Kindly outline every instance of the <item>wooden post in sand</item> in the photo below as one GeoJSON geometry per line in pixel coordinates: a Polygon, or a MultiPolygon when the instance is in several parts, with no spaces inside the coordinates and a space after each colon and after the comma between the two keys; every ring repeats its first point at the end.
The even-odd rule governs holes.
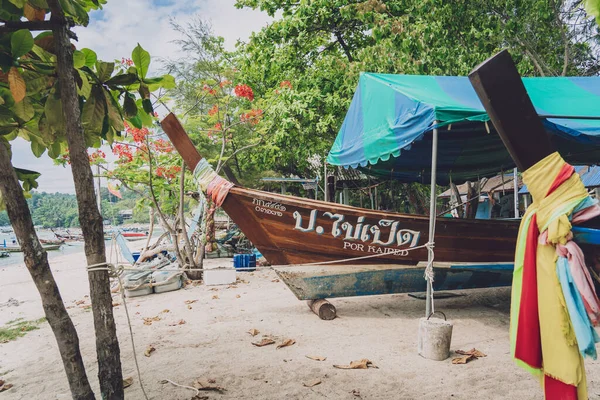
{"type": "Polygon", "coordinates": [[[334,305],[329,302],[325,299],[315,299],[313,300],[308,300],[307,303],[310,309],[317,315],[318,315],[321,320],[332,320],[336,318],[336,309],[334,305]]]}

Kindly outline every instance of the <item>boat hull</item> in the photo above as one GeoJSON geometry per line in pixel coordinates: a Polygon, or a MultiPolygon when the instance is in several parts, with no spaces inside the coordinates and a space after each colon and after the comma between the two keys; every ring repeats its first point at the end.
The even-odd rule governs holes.
{"type": "MultiPolygon", "coordinates": [[[[366,265],[279,267],[275,269],[278,275],[299,300],[310,300],[326,298],[347,297],[420,292],[426,291],[426,282],[424,278],[425,265],[422,263],[417,266],[366,265]]],[[[458,264],[448,263],[438,263],[434,269],[435,275],[433,286],[435,291],[444,290],[454,290],[510,286],[512,281],[513,263],[458,264]]]]}
{"type": "MultiPolygon", "coordinates": [[[[272,265],[282,265],[333,262],[341,264],[393,264],[414,265],[427,259],[427,250],[424,246],[428,241],[429,218],[424,216],[390,213],[359,208],[333,203],[281,195],[249,189],[234,187],[230,191],[222,207],[250,240],[272,265]]],[[[513,261],[519,222],[510,220],[476,220],[445,218],[437,218],[435,235],[435,260],[445,262],[509,262],[513,261]]]]}

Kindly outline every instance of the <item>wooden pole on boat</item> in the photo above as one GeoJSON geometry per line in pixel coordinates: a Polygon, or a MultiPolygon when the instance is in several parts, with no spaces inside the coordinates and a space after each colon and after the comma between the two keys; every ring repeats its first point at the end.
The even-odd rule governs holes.
{"type": "Polygon", "coordinates": [[[328,196],[328,186],[327,169],[327,165],[326,158],[324,158],[323,161],[323,165],[324,171],[323,171],[324,199],[325,202],[329,201],[328,196]]]}
{"type": "MultiPolygon", "coordinates": [[[[436,203],[437,199],[436,188],[437,159],[438,145],[438,129],[434,127],[432,134],[433,134],[432,141],[432,156],[431,173],[430,196],[430,205],[429,232],[428,239],[429,243],[434,243],[436,216],[436,203]]],[[[427,277],[426,304],[426,317],[430,316],[432,312],[433,301],[432,288],[432,283],[427,277]]],[[[433,255],[431,251],[428,251],[428,268],[433,262],[433,255]]],[[[434,121],[434,126],[437,125],[438,121],[434,121]]]]}
{"type": "Polygon", "coordinates": [[[520,171],[524,171],[555,151],[554,147],[528,95],[524,85],[510,54],[507,50],[503,50],[476,67],[469,75],[469,79],[503,142],[520,171]]]}
{"type": "Polygon", "coordinates": [[[336,318],[336,309],[334,305],[329,302],[325,299],[316,299],[314,300],[308,300],[307,303],[310,309],[317,315],[318,315],[321,320],[332,320],[336,318]]]}
{"type": "Polygon", "coordinates": [[[169,113],[161,122],[161,126],[180,155],[186,164],[189,170],[193,172],[197,164],[202,158],[193,144],[191,140],[176,117],[173,113],[169,113]]]}

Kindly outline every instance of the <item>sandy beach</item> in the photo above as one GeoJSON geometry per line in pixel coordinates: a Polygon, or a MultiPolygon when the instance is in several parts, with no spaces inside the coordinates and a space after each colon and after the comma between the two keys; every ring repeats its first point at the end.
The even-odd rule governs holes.
{"type": "MultiPolygon", "coordinates": [[[[199,398],[218,399],[543,399],[542,391],[534,379],[512,363],[509,354],[509,289],[462,291],[465,296],[436,300],[436,308],[445,312],[454,323],[452,350],[476,348],[488,355],[464,365],[453,365],[450,358],[441,362],[425,360],[416,353],[418,319],[424,314],[424,301],[401,295],[333,299],[339,317],[332,321],[322,321],[310,311],[305,302],[298,301],[272,270],[265,269],[250,273],[238,273],[239,281],[235,286],[190,286],[178,291],[128,299],[143,382],[150,399],[192,399],[195,391],[160,382],[168,379],[183,385],[190,385],[197,379],[211,380],[226,390],[222,392],[203,392],[199,398]],[[370,359],[377,367],[364,370],[343,370],[334,368],[333,364],[345,364],[364,358],[370,359]],[[265,335],[273,338],[277,344],[263,347],[252,346],[265,335]],[[295,339],[293,346],[276,349],[276,345],[286,339],[295,339]],[[143,355],[149,344],[156,349],[149,357],[143,355]],[[159,317],[150,325],[144,325],[144,318],[159,317]],[[320,379],[320,384],[308,388],[303,384],[320,379]],[[325,361],[315,361],[305,356],[327,357],[325,361]],[[254,338],[247,332],[252,329],[260,331],[254,338]]],[[[54,338],[48,324],[44,323],[41,327],[16,340],[0,345],[0,377],[15,387],[0,394],[2,400],[31,399],[70,399],[70,394],[54,338]]],[[[53,259],[52,267],[66,305],[77,329],[88,376],[99,398],[92,317],[89,307],[88,286],[83,252],[53,259]]],[[[0,311],[0,326],[17,318],[32,320],[44,316],[39,297],[24,265],[0,268],[0,304],[16,298],[20,305],[3,305],[0,311]]],[[[115,294],[115,311],[124,377],[134,377],[134,384],[125,390],[127,399],[143,399],[136,374],[126,318],[121,299],[115,294]]],[[[586,360],[590,398],[600,396],[600,362],[586,360]]],[[[208,260],[230,266],[230,259],[208,260]]]]}

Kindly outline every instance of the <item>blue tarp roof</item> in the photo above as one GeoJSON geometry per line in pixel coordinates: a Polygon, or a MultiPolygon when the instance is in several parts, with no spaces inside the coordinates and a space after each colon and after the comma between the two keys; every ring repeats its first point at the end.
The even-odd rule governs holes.
{"type": "MultiPolygon", "coordinates": [[[[496,132],[467,77],[397,75],[364,73],[360,78],[358,86],[342,126],[327,159],[329,164],[356,168],[375,176],[410,182],[428,182],[430,178],[431,150],[431,131],[436,120],[439,128],[438,165],[438,183],[446,184],[451,180],[456,183],[491,175],[514,168],[514,163],[496,132]]],[[[522,78],[535,107],[540,115],[582,117],[597,117],[598,119],[551,118],[542,120],[557,148],[568,162],[582,164],[595,164],[600,158],[600,77],[522,78]]]]}

